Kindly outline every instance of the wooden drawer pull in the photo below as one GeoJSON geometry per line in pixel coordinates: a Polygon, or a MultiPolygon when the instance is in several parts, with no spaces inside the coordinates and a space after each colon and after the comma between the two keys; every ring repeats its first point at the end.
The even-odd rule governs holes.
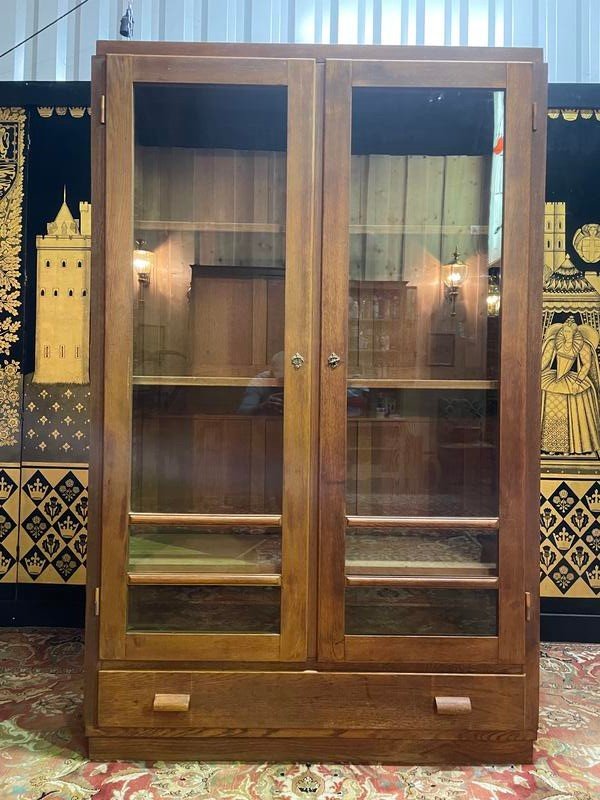
{"type": "Polygon", "coordinates": [[[441,715],[458,715],[470,713],[472,709],[471,702],[469,697],[461,697],[435,696],[435,705],[437,713],[441,715]]]}
{"type": "Polygon", "coordinates": [[[159,712],[185,712],[189,711],[190,703],[190,694],[161,694],[157,693],[154,697],[153,706],[153,710],[159,712]]]}

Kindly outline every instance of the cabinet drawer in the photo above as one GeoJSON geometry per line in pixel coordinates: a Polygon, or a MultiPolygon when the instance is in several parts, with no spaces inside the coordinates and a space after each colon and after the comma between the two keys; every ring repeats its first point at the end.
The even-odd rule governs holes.
{"type": "Polygon", "coordinates": [[[157,671],[100,671],[98,723],[102,727],[325,729],[403,729],[520,730],[524,723],[525,675],[468,675],[373,673],[157,671]]]}

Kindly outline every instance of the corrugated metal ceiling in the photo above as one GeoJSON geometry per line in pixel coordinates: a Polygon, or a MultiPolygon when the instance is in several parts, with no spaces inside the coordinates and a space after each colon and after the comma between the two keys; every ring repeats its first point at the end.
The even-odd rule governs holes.
{"type": "MultiPolygon", "coordinates": [[[[536,46],[544,47],[549,67],[549,79],[554,82],[600,82],[600,0],[133,0],[136,39],[204,41],[291,42],[536,46]]],[[[118,25],[126,3],[122,0],[88,0],[86,5],[21,48],[0,60],[0,80],[88,80],[90,72],[90,60],[97,39],[118,38],[118,25]]],[[[1,0],[0,53],[74,6],[81,0],[1,0]]]]}

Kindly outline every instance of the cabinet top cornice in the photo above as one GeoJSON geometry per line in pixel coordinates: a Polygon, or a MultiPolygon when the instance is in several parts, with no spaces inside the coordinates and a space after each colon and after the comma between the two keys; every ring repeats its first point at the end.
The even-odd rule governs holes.
{"type": "Polygon", "coordinates": [[[395,60],[497,61],[504,62],[543,62],[543,52],[542,48],[496,47],[465,47],[445,46],[314,44],[292,43],[250,43],[123,41],[101,40],[97,42],[96,55],[101,56],[112,54],[132,55],[221,56],[275,58],[314,58],[318,60],[329,58],[395,60]]]}

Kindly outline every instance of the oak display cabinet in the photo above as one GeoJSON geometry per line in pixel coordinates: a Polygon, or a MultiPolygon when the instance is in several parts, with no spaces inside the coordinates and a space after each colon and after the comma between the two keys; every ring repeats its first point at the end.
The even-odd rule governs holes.
{"type": "Polygon", "coordinates": [[[93,66],[94,229],[92,353],[93,442],[86,681],[86,727],[92,757],[341,760],[441,763],[530,761],[537,728],[538,682],[537,508],[538,504],[539,366],[546,71],[538,50],[267,45],[216,45],[100,42],[93,66]]]}

